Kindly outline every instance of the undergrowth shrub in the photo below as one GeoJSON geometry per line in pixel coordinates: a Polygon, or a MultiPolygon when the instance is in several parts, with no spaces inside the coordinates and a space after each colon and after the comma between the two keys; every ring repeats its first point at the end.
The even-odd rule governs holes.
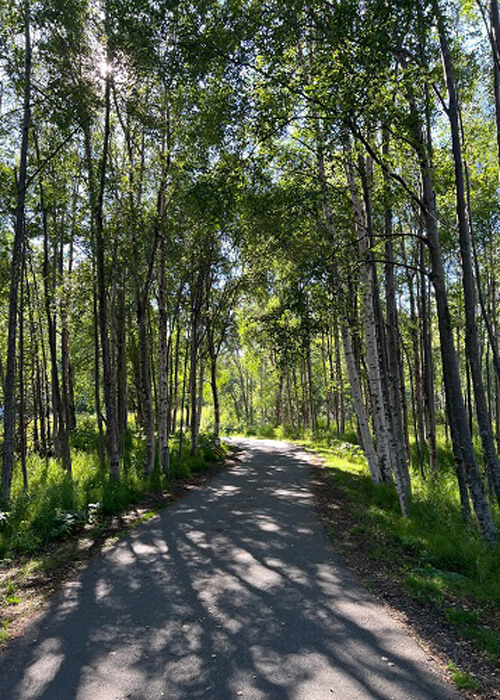
{"type": "Polygon", "coordinates": [[[276,435],[276,428],[272,425],[264,425],[258,427],[257,432],[257,436],[267,439],[275,439],[276,435]]]}

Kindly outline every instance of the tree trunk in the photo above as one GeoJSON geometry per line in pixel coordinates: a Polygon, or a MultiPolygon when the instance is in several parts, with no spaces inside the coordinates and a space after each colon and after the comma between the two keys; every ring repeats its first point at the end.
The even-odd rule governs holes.
{"type": "Polygon", "coordinates": [[[425,222],[431,267],[431,280],[435,291],[446,402],[461,498],[462,513],[466,519],[469,507],[464,485],[465,479],[471,494],[478,523],[483,536],[490,541],[496,541],[497,533],[485,495],[477,465],[462,392],[459,365],[454,341],[445,280],[445,274],[438,231],[434,192],[432,182],[432,168],[427,152],[419,117],[413,104],[410,102],[415,128],[415,142],[421,170],[423,194],[423,215],[425,222]]]}
{"type": "Polygon", "coordinates": [[[7,503],[10,498],[14,459],[15,424],[16,330],[18,315],[18,290],[23,263],[24,245],[25,210],[29,134],[31,119],[31,62],[30,11],[29,4],[26,3],[24,22],[25,48],[23,118],[21,140],[21,150],[17,191],[14,241],[12,254],[9,297],[7,355],[4,391],[4,431],[1,488],[1,500],[7,503]]]}
{"type": "Polygon", "coordinates": [[[184,412],[186,395],[187,375],[190,341],[189,336],[186,336],[186,341],[185,345],[183,369],[183,381],[181,398],[180,421],[179,435],[178,456],[178,461],[181,461],[184,435],[184,412]]]}
{"type": "Polygon", "coordinates": [[[26,416],[25,387],[25,375],[24,371],[25,365],[24,320],[25,292],[25,253],[23,250],[23,262],[21,271],[20,290],[19,319],[19,432],[20,454],[21,467],[23,479],[23,487],[26,492],[28,489],[27,462],[26,416]]]}
{"type": "Polygon", "coordinates": [[[336,382],[338,387],[337,396],[339,416],[338,427],[338,432],[342,435],[344,435],[346,430],[345,421],[344,389],[344,381],[342,369],[339,332],[339,324],[335,318],[334,325],[334,336],[335,356],[336,378],[336,382]]]}
{"type": "Polygon", "coordinates": [[[448,114],[451,130],[455,177],[457,217],[462,268],[462,277],[464,297],[465,323],[465,341],[468,364],[473,384],[478,424],[490,479],[494,486],[498,502],[500,503],[500,463],[496,451],[492,426],[489,418],[483,379],[476,318],[475,284],[466,198],[458,99],[456,92],[451,55],[449,51],[448,40],[443,18],[437,0],[433,2],[437,21],[443,64],[449,99],[448,114]]]}
{"type": "Polygon", "coordinates": [[[197,338],[198,334],[198,319],[195,312],[193,316],[191,335],[190,370],[190,384],[189,382],[190,392],[189,394],[190,398],[190,419],[191,441],[191,453],[196,454],[198,445],[197,424],[197,368],[198,342],[197,338]]]}
{"type": "Polygon", "coordinates": [[[421,271],[421,288],[420,290],[421,298],[422,337],[423,353],[423,379],[425,414],[425,426],[427,443],[429,451],[429,458],[431,473],[437,476],[438,470],[436,435],[435,401],[434,388],[434,374],[432,352],[432,347],[430,301],[430,296],[427,291],[428,284],[424,270],[425,268],[425,253],[423,240],[421,242],[420,261],[421,271]]]}
{"type": "Polygon", "coordinates": [[[105,442],[101,404],[100,377],[100,351],[99,332],[98,309],[97,295],[93,289],[92,297],[93,299],[93,328],[94,350],[94,397],[96,418],[98,429],[99,456],[101,468],[105,467],[105,457],[106,447],[105,442]]]}
{"type": "Polygon", "coordinates": [[[349,330],[346,324],[342,324],[342,337],[349,381],[359,427],[363,449],[367,458],[372,480],[375,484],[384,481],[379,467],[379,463],[369,428],[368,421],[365,410],[361,385],[352,347],[352,343],[349,330]]]}
{"type": "MultiPolygon", "coordinates": [[[[385,235],[385,279],[386,313],[387,363],[386,373],[395,449],[396,471],[400,473],[401,487],[404,491],[404,507],[406,511],[407,503],[411,498],[411,487],[406,450],[406,444],[403,425],[402,392],[400,373],[401,360],[399,345],[399,325],[394,276],[394,261],[392,215],[392,209],[387,205],[384,213],[385,235]]],[[[384,173],[384,181],[385,195],[388,202],[390,201],[390,188],[388,176],[384,173]]],[[[384,154],[388,155],[389,147],[386,134],[384,140],[384,154]]]]}
{"type": "MultiPolygon", "coordinates": [[[[102,153],[100,167],[98,192],[95,201],[95,236],[99,323],[103,371],[103,378],[104,400],[106,411],[106,423],[107,445],[110,474],[113,479],[119,479],[120,473],[120,465],[118,431],[117,400],[117,388],[116,375],[113,371],[113,364],[110,352],[108,329],[108,314],[106,292],[106,278],[104,224],[104,215],[103,210],[110,137],[110,111],[111,73],[106,74],[105,89],[105,100],[104,131],[102,153]]],[[[88,156],[90,189],[93,193],[92,162],[90,148],[90,135],[87,131],[86,137],[88,156]]]]}
{"type": "Polygon", "coordinates": [[[181,335],[180,328],[180,322],[176,332],[175,353],[175,361],[174,376],[173,380],[174,384],[173,391],[172,407],[171,429],[172,433],[176,433],[177,421],[178,395],[179,385],[179,371],[180,349],[180,339],[181,335]]]}
{"type": "Polygon", "coordinates": [[[125,303],[125,291],[122,280],[117,291],[117,311],[116,315],[117,337],[117,357],[116,361],[117,367],[117,395],[118,427],[120,455],[123,457],[125,453],[127,429],[128,425],[128,408],[127,385],[127,323],[125,303]]]}
{"type": "Polygon", "coordinates": [[[164,468],[168,446],[168,416],[169,412],[168,391],[168,375],[167,328],[167,317],[165,295],[165,265],[166,261],[165,246],[165,242],[162,235],[159,246],[158,275],[158,361],[158,391],[159,399],[158,422],[158,456],[160,469],[164,468]]]}
{"type": "Polygon", "coordinates": [[[494,85],[495,118],[496,126],[497,148],[497,156],[500,167],[500,24],[498,0],[490,0],[490,21],[491,25],[490,32],[490,39],[492,48],[494,85]]]}
{"type": "Polygon", "coordinates": [[[198,445],[198,441],[201,425],[202,414],[203,406],[204,384],[204,375],[205,365],[204,358],[203,354],[200,354],[199,371],[199,375],[198,394],[196,408],[196,450],[198,445]]]}
{"type": "Polygon", "coordinates": [[[220,423],[221,419],[220,412],[220,407],[218,390],[217,381],[217,359],[214,355],[211,359],[211,384],[213,400],[214,420],[214,435],[219,438],[220,432],[220,423]]]}
{"type": "Polygon", "coordinates": [[[139,354],[142,406],[146,435],[146,459],[144,467],[144,472],[147,476],[153,473],[155,466],[155,437],[154,420],[153,399],[151,381],[151,374],[149,360],[149,347],[147,327],[146,309],[143,304],[143,299],[137,298],[137,319],[139,342],[139,354]]]}
{"type": "Polygon", "coordinates": [[[351,163],[348,168],[348,180],[359,250],[363,260],[363,285],[362,289],[363,301],[363,316],[365,340],[365,353],[368,372],[368,380],[374,429],[375,429],[379,467],[384,481],[391,482],[392,465],[389,430],[383,392],[378,339],[374,303],[374,289],[373,268],[369,251],[368,224],[365,220],[357,194],[354,176],[354,169],[351,163]]]}
{"type": "Polygon", "coordinates": [[[73,242],[71,239],[70,246],[69,257],[67,274],[65,275],[63,260],[64,243],[61,235],[60,259],[59,272],[60,282],[63,292],[61,295],[59,307],[61,323],[62,397],[62,405],[64,414],[65,430],[70,431],[76,427],[76,420],[72,380],[71,377],[72,373],[70,355],[70,341],[68,321],[67,303],[71,296],[71,280],[73,249],[73,242]]]}

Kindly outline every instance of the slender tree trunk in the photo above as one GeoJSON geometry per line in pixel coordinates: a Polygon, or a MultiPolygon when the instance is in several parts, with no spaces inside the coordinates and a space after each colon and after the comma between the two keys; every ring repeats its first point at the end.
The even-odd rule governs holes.
{"type": "Polygon", "coordinates": [[[25,376],[24,372],[25,364],[25,345],[24,338],[25,334],[24,329],[25,285],[24,281],[25,277],[25,252],[23,252],[23,261],[21,273],[20,288],[19,321],[19,429],[20,457],[23,480],[23,487],[26,492],[28,488],[27,459],[26,413],[25,388],[25,376]]]}
{"type": "Polygon", "coordinates": [[[94,290],[92,294],[93,300],[93,325],[94,347],[94,394],[95,410],[98,429],[99,441],[99,455],[101,468],[105,467],[105,455],[106,449],[101,406],[100,377],[100,349],[99,334],[98,307],[97,296],[94,290]]]}
{"type": "Polygon", "coordinates": [[[215,343],[213,321],[209,319],[207,330],[207,344],[210,361],[210,378],[212,394],[214,415],[214,434],[218,439],[220,432],[220,425],[221,417],[219,396],[217,378],[217,363],[218,355],[215,343]]]}
{"type": "Polygon", "coordinates": [[[495,118],[496,126],[497,148],[497,156],[500,167],[500,24],[498,2],[497,0],[490,0],[490,38],[492,49],[494,85],[495,118]]]}
{"type": "Polygon", "coordinates": [[[196,408],[196,450],[198,445],[198,441],[201,425],[202,414],[203,406],[204,384],[204,378],[205,364],[204,357],[203,353],[200,354],[199,371],[199,375],[198,394],[196,408]]]}
{"type": "Polygon", "coordinates": [[[181,461],[184,436],[184,412],[186,395],[187,375],[190,341],[189,336],[187,335],[185,344],[183,370],[183,379],[181,399],[180,420],[178,455],[178,461],[181,461]]]}
{"type": "Polygon", "coordinates": [[[64,243],[62,237],[61,242],[61,263],[60,270],[61,286],[63,290],[61,297],[60,307],[61,323],[61,344],[64,400],[66,408],[66,424],[68,432],[76,428],[76,414],[74,390],[73,371],[71,360],[70,345],[70,336],[69,321],[67,307],[68,302],[72,297],[72,280],[74,249],[74,232],[76,212],[76,204],[77,198],[75,193],[73,200],[72,209],[72,216],[67,269],[65,274],[63,262],[64,243]]]}
{"type": "Polygon", "coordinates": [[[67,303],[70,298],[71,292],[71,281],[70,283],[72,269],[73,243],[71,239],[70,246],[68,268],[66,276],[64,269],[64,245],[63,238],[61,235],[60,260],[59,271],[60,283],[63,293],[60,300],[59,309],[61,321],[61,354],[62,376],[62,405],[64,414],[65,428],[68,432],[76,427],[76,420],[74,398],[72,391],[70,348],[70,337],[69,333],[67,303]]]}
{"type": "Polygon", "coordinates": [[[434,370],[433,368],[430,303],[430,296],[427,291],[428,283],[424,272],[425,266],[425,254],[423,240],[420,245],[421,287],[421,306],[422,328],[423,362],[423,380],[425,411],[425,422],[426,436],[429,453],[429,461],[432,474],[437,475],[438,469],[436,435],[435,401],[434,388],[434,370]]]}
{"type": "Polygon", "coordinates": [[[165,265],[166,261],[165,242],[162,235],[159,246],[158,275],[158,388],[159,401],[158,420],[158,449],[159,465],[162,470],[167,459],[166,452],[168,449],[168,424],[169,420],[168,383],[168,358],[167,335],[167,317],[165,295],[165,265]]]}
{"type": "Polygon", "coordinates": [[[180,327],[180,321],[176,332],[175,355],[174,384],[173,390],[172,411],[171,427],[172,433],[176,433],[177,421],[178,396],[179,386],[179,371],[180,349],[180,340],[181,336],[180,327]]]}
{"type": "Polygon", "coordinates": [[[465,339],[467,358],[473,384],[477,418],[489,476],[494,486],[498,502],[500,503],[500,463],[496,451],[492,427],[489,418],[483,380],[476,317],[475,285],[470,234],[467,209],[458,98],[456,92],[452,62],[445,25],[437,0],[434,0],[434,4],[449,100],[447,113],[450,121],[454,162],[456,195],[456,202],[461,259],[465,317],[465,339]]]}
{"type": "Polygon", "coordinates": [[[330,431],[331,423],[331,397],[329,375],[327,367],[327,351],[324,331],[321,332],[321,361],[323,373],[323,380],[325,388],[325,405],[326,427],[327,431],[330,431]]]}
{"type": "Polygon", "coordinates": [[[292,373],[293,379],[294,397],[297,414],[297,426],[300,433],[303,424],[302,421],[300,407],[298,386],[297,373],[295,364],[293,364],[292,373]]]}
{"type": "Polygon", "coordinates": [[[197,424],[197,382],[198,348],[198,320],[196,311],[193,316],[191,335],[190,370],[190,403],[190,419],[191,441],[191,453],[196,454],[198,445],[197,424]]]}
{"type": "MultiPolygon", "coordinates": [[[[394,436],[396,468],[399,472],[405,494],[404,501],[404,508],[406,509],[408,501],[411,497],[411,486],[408,468],[408,462],[403,423],[403,412],[401,402],[402,389],[399,370],[401,363],[399,344],[399,324],[394,276],[394,264],[392,209],[387,205],[384,213],[385,221],[385,282],[386,310],[387,364],[386,373],[389,397],[389,403],[392,416],[392,429],[394,436]]],[[[388,178],[384,173],[384,184],[387,201],[390,201],[390,186],[388,178]]],[[[388,156],[389,146],[385,135],[384,140],[384,153],[388,156]]]]}
{"type": "Polygon", "coordinates": [[[369,249],[368,226],[365,222],[356,189],[353,167],[350,163],[348,170],[348,182],[354,214],[355,227],[357,233],[359,250],[364,262],[362,267],[363,275],[363,314],[365,341],[365,353],[368,372],[368,383],[370,395],[372,415],[376,437],[379,466],[384,481],[390,482],[392,469],[389,430],[382,386],[379,347],[378,343],[373,294],[374,290],[373,267],[370,257],[369,249]]]}
{"type": "Polygon", "coordinates": [[[26,1],[24,17],[25,54],[24,75],[24,97],[20,163],[17,185],[17,193],[14,240],[12,255],[9,296],[7,354],[4,390],[4,425],[3,456],[1,482],[1,498],[4,502],[8,502],[10,498],[14,459],[15,423],[16,329],[18,317],[18,291],[23,262],[24,244],[25,206],[27,175],[29,133],[31,121],[31,61],[30,6],[26,1]]]}
{"type": "Polygon", "coordinates": [[[338,387],[337,395],[338,399],[339,414],[338,431],[341,435],[345,434],[346,429],[345,420],[344,389],[344,380],[342,368],[340,346],[339,325],[336,319],[334,325],[335,362],[336,372],[336,380],[338,387]]]}
{"type": "Polygon", "coordinates": [[[415,430],[415,436],[419,466],[423,471],[424,465],[424,451],[426,444],[424,418],[421,408],[424,401],[424,394],[422,376],[421,347],[419,341],[419,317],[422,313],[417,314],[416,307],[414,283],[414,276],[408,271],[407,279],[410,307],[410,334],[412,345],[412,362],[410,363],[413,369],[414,383],[414,397],[413,406],[415,430]]]}
{"type": "Polygon", "coordinates": [[[220,409],[219,396],[217,382],[217,359],[215,355],[213,355],[211,361],[211,384],[213,400],[214,418],[214,435],[219,438],[220,430],[220,424],[221,420],[220,409]]]}
{"type": "Polygon", "coordinates": [[[151,375],[149,359],[149,348],[146,313],[142,299],[137,299],[137,320],[139,340],[139,355],[141,386],[141,396],[142,406],[146,435],[146,459],[144,467],[144,471],[146,475],[152,474],[155,466],[155,439],[154,420],[153,399],[151,381],[151,375]]]}
{"type": "Polygon", "coordinates": [[[30,338],[30,344],[32,355],[32,379],[33,393],[34,415],[34,426],[36,430],[34,437],[34,448],[37,454],[44,455],[47,448],[46,442],[45,425],[45,417],[44,406],[42,396],[42,384],[40,364],[40,351],[37,330],[37,326],[35,322],[34,315],[35,300],[29,279],[28,270],[26,266],[25,273],[26,303],[28,311],[29,328],[30,338]]]}
{"type": "Polygon", "coordinates": [[[379,463],[371,435],[364,405],[362,389],[351,341],[350,332],[347,326],[343,323],[342,328],[342,336],[347,369],[349,378],[349,382],[354,404],[364,452],[367,458],[372,480],[375,483],[381,483],[383,479],[379,466],[379,463]]]}
{"type": "Polygon", "coordinates": [[[127,370],[127,325],[124,283],[122,279],[117,291],[117,312],[116,316],[117,336],[117,391],[118,427],[120,455],[123,457],[125,453],[128,422],[127,370]]]}
{"type": "Polygon", "coordinates": [[[340,422],[339,394],[338,387],[335,381],[334,355],[333,340],[331,331],[329,328],[326,334],[326,343],[327,361],[328,367],[326,375],[327,388],[329,400],[328,401],[330,410],[333,414],[337,435],[340,430],[339,426],[340,422]]]}
{"type": "MultiPolygon", "coordinates": [[[[119,479],[120,471],[117,406],[117,384],[109,344],[105,254],[104,225],[104,199],[109,151],[110,133],[110,111],[111,74],[107,73],[105,84],[105,98],[104,131],[97,197],[95,197],[95,241],[100,341],[102,355],[104,399],[106,411],[106,424],[107,446],[110,474],[113,479],[119,479]]],[[[90,134],[86,133],[86,138],[88,155],[90,188],[93,193],[93,184],[90,134]]]]}
{"type": "Polygon", "coordinates": [[[286,386],[287,402],[290,424],[291,429],[295,434],[296,427],[295,423],[295,419],[292,401],[291,392],[290,373],[287,365],[286,372],[286,386]]]}
{"type": "Polygon", "coordinates": [[[311,348],[310,338],[308,340],[306,350],[306,379],[308,391],[308,398],[310,421],[311,428],[314,434],[317,432],[317,420],[314,399],[314,392],[312,371],[311,348]]]}
{"type": "Polygon", "coordinates": [[[441,355],[448,416],[461,498],[462,513],[466,519],[469,511],[469,504],[464,484],[467,483],[474,504],[474,508],[481,532],[488,541],[497,540],[497,533],[484,492],[477,464],[462,393],[459,365],[454,340],[445,279],[445,274],[438,231],[434,192],[432,182],[431,168],[419,118],[415,108],[411,105],[415,125],[416,146],[421,168],[423,195],[423,212],[426,228],[431,267],[431,279],[435,293],[441,349],[441,355]]]}

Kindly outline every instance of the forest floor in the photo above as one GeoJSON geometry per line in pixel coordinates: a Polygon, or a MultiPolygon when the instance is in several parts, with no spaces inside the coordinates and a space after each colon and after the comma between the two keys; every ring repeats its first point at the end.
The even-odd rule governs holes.
{"type": "Polygon", "coordinates": [[[369,699],[455,700],[460,695],[442,681],[442,670],[359,582],[332,548],[319,520],[311,490],[311,456],[300,448],[278,441],[237,440],[243,449],[234,465],[201,488],[194,487],[188,495],[133,530],[87,562],[77,576],[71,576],[43,610],[0,657],[0,696],[15,700],[39,698],[67,698],[90,699],[167,697],[171,700],[199,697],[214,700],[248,697],[259,700],[277,697],[319,700],[326,697],[369,699]]]}
{"type": "Polygon", "coordinates": [[[405,624],[422,647],[437,660],[467,697],[488,700],[500,697],[500,665],[491,660],[491,655],[477,647],[473,639],[464,638],[459,625],[450,622],[449,611],[456,612],[455,618],[475,618],[477,609],[488,621],[487,630],[499,628],[499,612],[491,606],[485,616],[484,603],[448,592],[437,600],[425,590],[408,591],[405,585],[408,573],[422,565],[417,556],[401,541],[379,528],[366,517],[369,503],[362,504],[363,494],[357,474],[325,467],[325,459],[313,468],[311,483],[318,512],[332,543],[347,565],[393,616],[405,624]]]}
{"type": "Polygon", "coordinates": [[[218,462],[207,465],[206,468],[187,477],[175,479],[167,491],[149,493],[132,507],[117,515],[103,516],[82,528],[78,533],[62,540],[52,542],[33,555],[20,555],[16,557],[0,560],[0,652],[13,639],[21,635],[29,623],[43,610],[51,596],[67,581],[83,570],[89,560],[113,545],[122,537],[186,495],[200,488],[209,480],[234,464],[237,448],[233,447],[225,462],[218,462]]]}

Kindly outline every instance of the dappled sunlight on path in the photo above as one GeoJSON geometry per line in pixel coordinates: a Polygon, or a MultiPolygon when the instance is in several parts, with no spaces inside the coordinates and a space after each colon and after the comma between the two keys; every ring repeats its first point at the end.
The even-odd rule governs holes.
{"type": "Polygon", "coordinates": [[[20,640],[13,643],[0,661],[0,698],[59,700],[157,699],[228,698],[376,698],[437,699],[459,697],[434,676],[424,653],[356,581],[336,557],[317,518],[308,486],[309,468],[307,453],[283,442],[241,440],[240,463],[118,543],[115,547],[91,562],[79,580],[64,587],[41,620],[20,640]]]}

